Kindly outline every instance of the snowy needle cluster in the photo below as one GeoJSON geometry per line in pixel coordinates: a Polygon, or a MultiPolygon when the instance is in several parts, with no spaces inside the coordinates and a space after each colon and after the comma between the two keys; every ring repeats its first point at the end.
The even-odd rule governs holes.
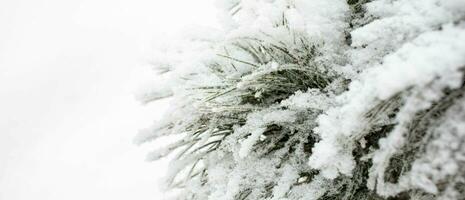
{"type": "Polygon", "coordinates": [[[147,156],[150,161],[167,156],[172,159],[165,183],[168,189],[175,189],[179,192],[175,199],[196,200],[371,200],[381,199],[418,200],[439,199],[450,200],[465,199],[465,88],[464,84],[465,52],[465,0],[221,0],[217,5],[222,9],[221,22],[224,26],[219,30],[206,30],[194,32],[167,48],[157,57],[158,83],[140,94],[141,101],[149,102],[168,97],[171,107],[162,120],[140,133],[136,139],[136,143],[146,143],[164,136],[176,137],[175,142],[156,149],[147,156]]]}

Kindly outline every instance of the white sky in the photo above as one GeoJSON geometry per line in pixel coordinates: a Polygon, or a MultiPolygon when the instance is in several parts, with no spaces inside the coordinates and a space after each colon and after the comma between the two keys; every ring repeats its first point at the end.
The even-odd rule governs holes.
{"type": "Polygon", "coordinates": [[[212,0],[0,0],[0,200],[39,200],[116,199],[160,199],[162,195],[156,186],[157,178],[163,175],[165,165],[161,163],[146,163],[143,158],[148,149],[135,146],[131,142],[138,129],[148,126],[157,118],[166,106],[166,102],[143,107],[134,100],[132,93],[141,83],[153,77],[147,64],[152,50],[165,35],[171,35],[189,24],[216,26],[216,16],[212,0]]]}

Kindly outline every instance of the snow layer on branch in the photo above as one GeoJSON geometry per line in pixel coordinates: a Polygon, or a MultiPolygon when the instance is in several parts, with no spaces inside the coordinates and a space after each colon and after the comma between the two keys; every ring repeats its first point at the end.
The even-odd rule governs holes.
{"type": "MultiPolygon", "coordinates": [[[[397,120],[399,124],[407,123],[410,118],[418,111],[428,108],[430,103],[440,97],[444,88],[456,88],[461,84],[462,74],[460,68],[465,65],[465,46],[457,41],[465,41],[465,32],[464,28],[447,25],[440,31],[429,32],[421,35],[411,42],[405,44],[399,49],[383,59],[383,64],[368,69],[360,75],[360,80],[352,82],[348,92],[338,97],[338,102],[344,106],[332,108],[318,118],[319,125],[315,130],[323,140],[316,144],[309,162],[311,166],[322,171],[327,178],[336,178],[339,173],[350,175],[355,165],[352,155],[355,139],[361,137],[367,132],[366,128],[370,127],[364,115],[379,102],[387,99],[398,93],[410,88],[416,88],[420,91],[421,98],[403,108],[408,116],[399,115],[397,120]],[[437,87],[429,90],[433,81],[437,87]]],[[[391,149],[389,155],[402,143],[401,137],[403,128],[400,124],[389,137],[390,143],[381,143],[382,149],[386,148],[391,149]]],[[[378,163],[376,158],[374,164],[378,163]]]]}
{"type": "MultiPolygon", "coordinates": [[[[410,179],[413,186],[435,194],[439,191],[436,184],[445,181],[455,183],[459,181],[465,172],[462,166],[465,164],[465,123],[465,99],[461,98],[454,107],[453,107],[446,113],[439,126],[431,131],[432,136],[434,139],[427,145],[425,154],[413,163],[411,173],[405,178],[410,179]]],[[[455,188],[449,186],[444,194],[438,195],[443,199],[458,199],[460,197],[455,188]]]]}
{"type": "Polygon", "coordinates": [[[403,44],[412,40],[422,33],[438,29],[444,24],[456,21],[464,17],[464,1],[458,0],[448,1],[450,0],[400,0],[396,1],[386,0],[377,0],[366,4],[367,11],[366,16],[374,20],[370,23],[351,31],[352,45],[355,49],[349,52],[353,66],[360,70],[382,61],[383,57],[397,49],[403,44]]]}
{"type": "Polygon", "coordinates": [[[316,89],[310,89],[306,92],[298,91],[287,99],[282,102],[281,103],[282,106],[285,106],[291,109],[300,110],[310,109],[325,110],[329,108],[332,103],[332,99],[327,95],[316,89]]]}
{"type": "Polygon", "coordinates": [[[310,38],[314,39],[318,43],[327,43],[329,46],[324,49],[328,50],[332,52],[339,50],[344,42],[344,32],[348,27],[347,19],[349,12],[349,7],[345,0],[327,0],[323,1],[317,0],[295,0],[296,15],[299,14],[299,17],[293,17],[293,18],[302,20],[302,23],[294,23],[297,24],[301,24],[310,38]]]}

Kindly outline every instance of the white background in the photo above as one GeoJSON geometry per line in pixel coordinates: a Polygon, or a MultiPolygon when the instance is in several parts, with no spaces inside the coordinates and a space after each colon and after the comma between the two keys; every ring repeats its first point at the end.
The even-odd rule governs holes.
{"type": "Polygon", "coordinates": [[[158,191],[157,178],[163,175],[165,164],[161,163],[145,163],[144,156],[149,147],[138,147],[132,144],[132,139],[139,129],[149,126],[160,114],[166,106],[166,102],[145,106],[140,105],[133,97],[132,93],[141,83],[154,77],[148,65],[153,48],[167,35],[171,35],[189,24],[213,26],[217,23],[213,0],[0,0],[0,200],[81,200],[160,199],[163,195],[158,191]]]}

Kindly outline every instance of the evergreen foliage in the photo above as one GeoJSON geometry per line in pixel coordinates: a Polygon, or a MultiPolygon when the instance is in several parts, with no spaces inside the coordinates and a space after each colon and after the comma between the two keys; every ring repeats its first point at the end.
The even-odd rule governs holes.
{"type": "Polygon", "coordinates": [[[174,51],[168,50],[159,56],[160,84],[140,95],[141,101],[148,102],[170,96],[171,108],[165,118],[139,134],[135,143],[144,143],[164,136],[178,135],[177,141],[148,154],[148,160],[155,160],[173,154],[166,185],[168,189],[179,189],[176,199],[209,200],[266,200],[393,199],[465,199],[465,90],[463,72],[465,64],[465,2],[461,0],[306,0],[223,0],[219,7],[224,8],[224,30],[209,30],[199,36],[181,41],[174,51]]]}

